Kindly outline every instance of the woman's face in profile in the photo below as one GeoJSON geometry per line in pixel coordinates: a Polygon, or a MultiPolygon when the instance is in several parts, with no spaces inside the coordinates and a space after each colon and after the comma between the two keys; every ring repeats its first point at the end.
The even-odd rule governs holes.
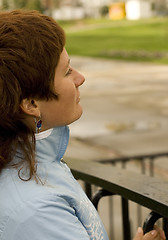
{"type": "Polygon", "coordinates": [[[59,99],[55,99],[47,101],[41,100],[37,101],[39,106],[43,124],[42,130],[44,130],[57,126],[67,125],[71,123],[80,118],[82,114],[82,108],[80,104],[80,96],[79,87],[84,83],[85,79],[83,75],[82,75],[70,66],[70,62],[68,54],[64,48],[60,56],[59,62],[56,68],[54,82],[54,89],[59,99]]]}

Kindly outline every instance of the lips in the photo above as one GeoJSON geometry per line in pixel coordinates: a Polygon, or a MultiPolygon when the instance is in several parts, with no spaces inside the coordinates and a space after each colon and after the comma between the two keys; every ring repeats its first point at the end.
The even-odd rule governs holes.
{"type": "Polygon", "coordinates": [[[77,89],[76,96],[77,96],[76,101],[78,104],[80,101],[80,94],[79,89],[77,89]]]}
{"type": "Polygon", "coordinates": [[[78,96],[77,99],[77,103],[81,102],[80,101],[80,96],[78,96]]]}

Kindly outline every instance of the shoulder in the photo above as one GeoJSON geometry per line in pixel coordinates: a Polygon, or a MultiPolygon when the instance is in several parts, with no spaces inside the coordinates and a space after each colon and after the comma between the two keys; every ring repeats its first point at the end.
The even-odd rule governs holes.
{"type": "Polygon", "coordinates": [[[25,182],[16,178],[12,171],[7,171],[6,169],[0,177],[1,194],[0,203],[0,240],[28,240],[32,239],[41,240],[46,239],[53,240],[57,239],[66,240],[76,240],[74,239],[88,240],[89,238],[87,232],[80,221],[76,215],[76,212],[72,205],[69,197],[66,193],[62,197],[61,194],[64,189],[61,190],[56,187],[50,187],[44,186],[40,184],[36,184],[35,181],[31,181],[25,182]]]}
{"type": "Polygon", "coordinates": [[[64,240],[79,239],[88,240],[89,238],[87,233],[85,229],[80,222],[77,217],[74,210],[65,199],[54,194],[48,193],[47,195],[46,193],[41,195],[36,196],[30,201],[25,202],[19,207],[12,212],[7,220],[2,233],[2,239],[8,240],[9,239],[25,240],[32,239],[40,240],[47,239],[51,240],[60,239],[64,240]]]}

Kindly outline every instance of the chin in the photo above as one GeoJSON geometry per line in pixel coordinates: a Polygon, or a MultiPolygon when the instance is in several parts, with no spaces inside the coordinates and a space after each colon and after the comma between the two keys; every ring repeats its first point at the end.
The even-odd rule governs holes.
{"type": "Polygon", "coordinates": [[[73,120],[72,118],[70,122],[69,120],[69,123],[65,125],[68,125],[78,120],[78,118],[79,120],[83,113],[82,107],[79,113],[78,111],[78,114],[75,116],[74,116],[73,120]]]}

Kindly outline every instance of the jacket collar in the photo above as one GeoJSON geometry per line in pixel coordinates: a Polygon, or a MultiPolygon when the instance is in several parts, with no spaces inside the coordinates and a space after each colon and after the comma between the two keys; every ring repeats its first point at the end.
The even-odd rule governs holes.
{"type": "Polygon", "coordinates": [[[58,127],[41,132],[42,133],[35,134],[36,142],[36,153],[37,161],[40,162],[46,162],[50,161],[51,162],[56,161],[60,161],[61,159],[64,155],[67,148],[68,143],[69,139],[69,128],[66,126],[60,126],[62,127],[58,127]]]}

